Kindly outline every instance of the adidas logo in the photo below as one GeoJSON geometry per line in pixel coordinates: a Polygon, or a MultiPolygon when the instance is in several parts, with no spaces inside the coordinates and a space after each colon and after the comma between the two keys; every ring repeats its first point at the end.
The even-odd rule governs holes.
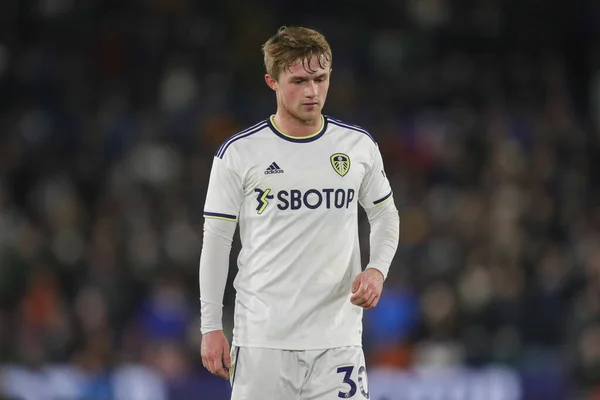
{"type": "Polygon", "coordinates": [[[264,174],[275,174],[284,173],[284,171],[278,166],[276,162],[273,162],[264,172],[264,174]]]}

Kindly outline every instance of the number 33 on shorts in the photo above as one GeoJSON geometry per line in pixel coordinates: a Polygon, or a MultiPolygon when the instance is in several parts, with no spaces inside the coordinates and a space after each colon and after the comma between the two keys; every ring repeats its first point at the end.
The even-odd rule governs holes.
{"type": "Polygon", "coordinates": [[[356,375],[353,375],[355,367],[350,365],[337,368],[337,373],[341,375],[342,381],[346,387],[338,392],[338,397],[343,399],[348,398],[354,398],[358,391],[364,399],[369,399],[369,394],[366,374],[366,370],[364,366],[359,367],[356,375]]]}

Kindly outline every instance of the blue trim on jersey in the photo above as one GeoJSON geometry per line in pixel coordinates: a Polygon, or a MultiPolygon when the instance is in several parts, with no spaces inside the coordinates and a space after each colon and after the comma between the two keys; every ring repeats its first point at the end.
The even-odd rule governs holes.
{"type": "Polygon", "coordinates": [[[237,220],[237,217],[234,215],[224,214],[220,213],[208,212],[204,212],[203,215],[209,217],[221,218],[235,220],[233,221],[237,220]]]}
{"type": "Polygon", "coordinates": [[[225,152],[230,145],[234,142],[245,137],[247,137],[265,128],[266,126],[266,120],[264,120],[253,126],[242,131],[232,136],[225,141],[219,148],[216,153],[216,157],[222,158],[225,152]]]}
{"type": "Polygon", "coordinates": [[[375,140],[368,131],[358,126],[346,123],[340,120],[330,117],[328,117],[328,118],[332,124],[337,125],[337,126],[349,129],[362,133],[369,137],[375,144],[376,142],[375,140]]]}
{"type": "Polygon", "coordinates": [[[266,121],[269,127],[272,131],[274,133],[279,137],[285,140],[295,143],[306,143],[314,141],[320,138],[326,132],[328,124],[328,118],[325,116],[323,116],[323,125],[321,130],[317,133],[308,137],[299,137],[297,138],[283,135],[272,123],[270,119],[266,121]]]}
{"type": "Polygon", "coordinates": [[[375,205],[379,204],[381,203],[388,199],[392,194],[392,191],[385,196],[380,199],[377,200],[372,203],[375,205]]]}
{"type": "Polygon", "coordinates": [[[330,120],[346,126],[354,128],[365,133],[368,133],[368,131],[364,128],[358,125],[347,122],[334,117],[328,116],[327,116],[330,120]]]}

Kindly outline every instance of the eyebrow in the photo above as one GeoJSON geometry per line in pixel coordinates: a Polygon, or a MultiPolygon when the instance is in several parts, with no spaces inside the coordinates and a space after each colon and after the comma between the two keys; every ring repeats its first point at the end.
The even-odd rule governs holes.
{"type": "MultiPolygon", "coordinates": [[[[301,76],[292,76],[288,79],[291,81],[297,80],[301,80],[304,81],[309,79],[309,77],[301,76]]],[[[325,72],[312,77],[315,79],[317,79],[327,77],[328,73],[326,72],[325,72]]]]}

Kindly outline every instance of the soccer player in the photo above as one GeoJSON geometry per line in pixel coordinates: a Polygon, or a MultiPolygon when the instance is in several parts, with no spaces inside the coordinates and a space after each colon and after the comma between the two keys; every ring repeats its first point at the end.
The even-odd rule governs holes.
{"type": "Polygon", "coordinates": [[[399,235],[399,218],[377,144],[366,130],[322,114],[330,82],[332,57],[330,46],[320,33],[303,27],[283,27],[263,45],[266,84],[276,93],[277,113],[224,141],[214,157],[204,211],[204,239],[199,270],[203,365],[213,374],[230,379],[233,400],[313,400],[345,398],[368,399],[365,363],[361,343],[363,310],[375,307],[381,294],[384,281],[396,249],[399,235]],[[230,250],[236,224],[239,223],[242,247],[238,260],[238,272],[234,284],[236,291],[232,351],[222,330],[222,305],[228,270],[230,250]],[[358,203],[365,209],[370,225],[370,259],[363,272],[359,250],[358,203]]]}

